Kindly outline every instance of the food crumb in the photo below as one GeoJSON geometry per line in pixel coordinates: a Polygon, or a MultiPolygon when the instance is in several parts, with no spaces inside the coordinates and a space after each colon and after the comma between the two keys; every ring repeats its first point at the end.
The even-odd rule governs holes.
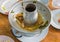
{"type": "Polygon", "coordinates": [[[58,23],[60,23],[60,19],[58,19],[58,23]]]}

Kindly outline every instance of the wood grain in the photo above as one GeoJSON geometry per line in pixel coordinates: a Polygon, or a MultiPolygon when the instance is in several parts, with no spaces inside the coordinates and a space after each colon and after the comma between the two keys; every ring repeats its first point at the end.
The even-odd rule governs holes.
{"type": "Polygon", "coordinates": [[[50,26],[49,29],[49,31],[46,37],[42,42],[60,42],[60,30],[55,29],[54,27],[50,26]]]}
{"type": "Polygon", "coordinates": [[[11,27],[8,20],[8,16],[0,14],[0,35],[5,35],[10,37],[16,42],[21,42],[12,34],[11,27]]]}

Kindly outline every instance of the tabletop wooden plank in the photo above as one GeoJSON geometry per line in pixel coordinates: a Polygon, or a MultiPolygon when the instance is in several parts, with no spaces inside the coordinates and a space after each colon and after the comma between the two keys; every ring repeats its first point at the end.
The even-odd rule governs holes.
{"type": "Polygon", "coordinates": [[[0,14],[0,35],[4,35],[9,36],[16,42],[21,42],[12,34],[11,30],[11,27],[8,20],[8,16],[0,14]]]}
{"type": "Polygon", "coordinates": [[[60,42],[60,30],[55,29],[54,27],[50,26],[49,29],[49,31],[46,37],[42,42],[60,42]]]}

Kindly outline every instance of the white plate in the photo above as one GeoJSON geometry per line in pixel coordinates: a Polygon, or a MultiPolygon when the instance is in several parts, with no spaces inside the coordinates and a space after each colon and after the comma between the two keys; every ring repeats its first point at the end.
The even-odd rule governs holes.
{"type": "Polygon", "coordinates": [[[52,0],[52,5],[56,8],[60,8],[60,0],[52,0]]]}
{"type": "Polygon", "coordinates": [[[2,9],[1,11],[1,6],[3,3],[4,2],[8,0],[0,0],[0,12],[3,13],[2,9]]]}
{"type": "MultiPolygon", "coordinates": [[[[60,23],[59,25],[57,18],[58,20],[57,15],[60,14],[60,9],[56,9],[58,10],[51,11],[52,19],[51,21],[51,25],[57,29],[60,29],[60,23]]],[[[60,16],[59,15],[59,17],[60,17],[60,16]]]]}
{"type": "Polygon", "coordinates": [[[0,35],[0,42],[14,42],[14,40],[8,36],[2,35],[0,35]]]}
{"type": "Polygon", "coordinates": [[[1,13],[5,14],[9,13],[9,12],[13,5],[17,3],[19,1],[17,0],[8,0],[3,2],[2,0],[3,3],[0,5],[1,9],[1,13]]]}
{"type": "Polygon", "coordinates": [[[6,0],[0,0],[0,8],[2,4],[4,1],[8,1],[6,0]]]}

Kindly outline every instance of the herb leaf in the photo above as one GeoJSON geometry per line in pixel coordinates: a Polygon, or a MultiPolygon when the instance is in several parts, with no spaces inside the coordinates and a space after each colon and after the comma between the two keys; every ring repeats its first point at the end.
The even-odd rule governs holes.
{"type": "Polygon", "coordinates": [[[13,9],[11,12],[12,13],[14,13],[13,9]]]}
{"type": "Polygon", "coordinates": [[[40,28],[38,29],[46,27],[48,25],[48,21],[46,21],[46,23],[42,26],[38,27],[40,28]]]}
{"type": "Polygon", "coordinates": [[[36,3],[38,1],[33,1],[33,3],[36,3]]]}

